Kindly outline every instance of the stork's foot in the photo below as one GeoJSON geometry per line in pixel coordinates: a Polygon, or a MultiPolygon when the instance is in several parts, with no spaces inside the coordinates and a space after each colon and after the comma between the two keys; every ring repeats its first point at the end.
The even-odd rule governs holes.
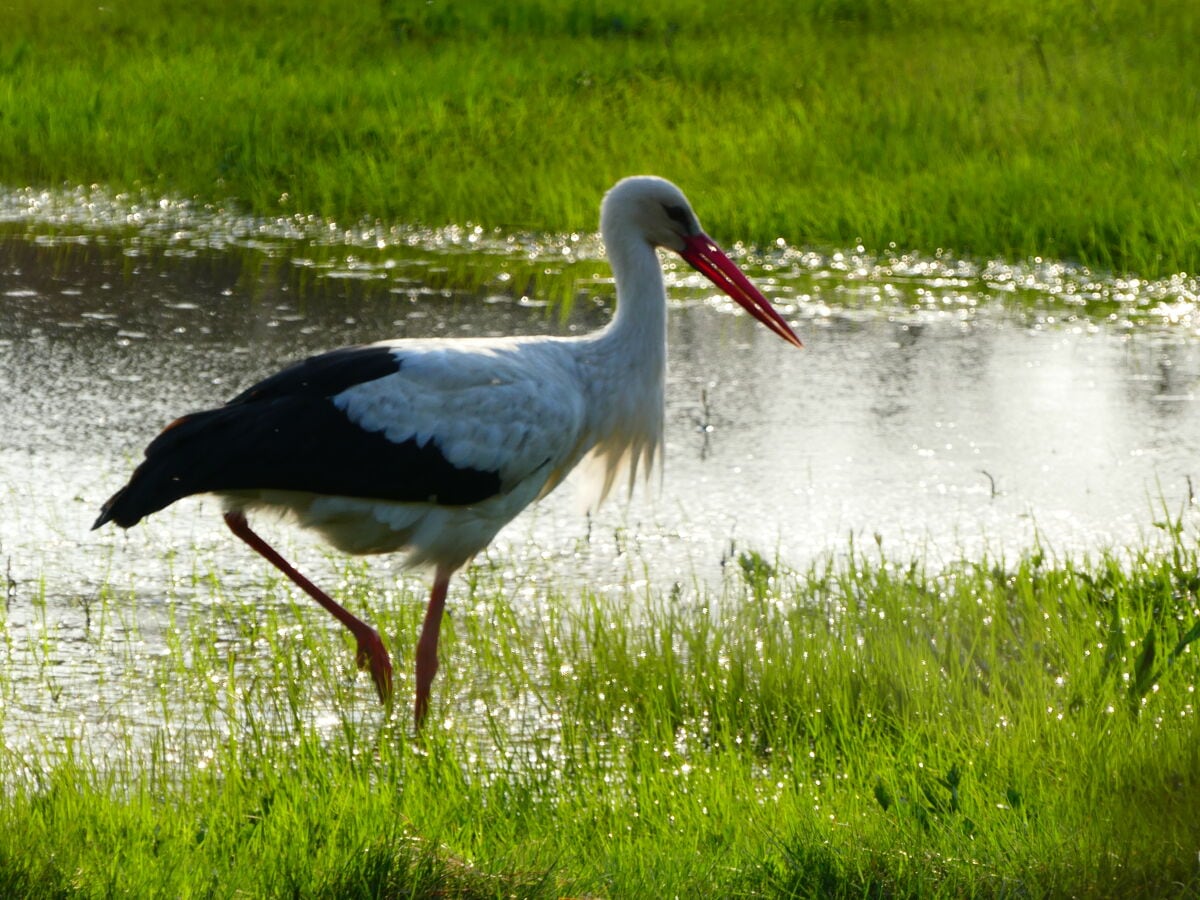
{"type": "Polygon", "coordinates": [[[419,653],[418,657],[416,690],[413,711],[415,732],[420,733],[428,714],[431,702],[431,686],[437,667],[436,657],[429,666],[427,656],[424,661],[419,653]]]}
{"type": "Polygon", "coordinates": [[[377,631],[366,628],[356,633],[358,645],[356,661],[359,668],[370,672],[382,703],[390,705],[392,697],[392,667],[388,651],[377,631]]]}
{"type": "Polygon", "coordinates": [[[418,736],[422,731],[424,722],[427,716],[430,703],[430,691],[425,691],[417,694],[414,704],[414,727],[418,736]]]}

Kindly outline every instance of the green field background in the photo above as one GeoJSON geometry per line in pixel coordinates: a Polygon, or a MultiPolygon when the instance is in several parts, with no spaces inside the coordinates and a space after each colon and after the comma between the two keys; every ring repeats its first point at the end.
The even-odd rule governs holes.
{"type": "Polygon", "coordinates": [[[236,205],[250,212],[435,225],[467,222],[516,230],[594,230],[599,194],[620,176],[649,171],[675,180],[690,194],[709,230],[726,240],[845,248],[860,242],[870,251],[945,251],[970,257],[1051,257],[1150,276],[1200,269],[1200,6],[1188,0],[1064,2],[769,0],[749,7],[713,2],[373,2],[114,2],[102,5],[20,0],[0,5],[0,182],[13,186],[99,185],[236,205]]]}

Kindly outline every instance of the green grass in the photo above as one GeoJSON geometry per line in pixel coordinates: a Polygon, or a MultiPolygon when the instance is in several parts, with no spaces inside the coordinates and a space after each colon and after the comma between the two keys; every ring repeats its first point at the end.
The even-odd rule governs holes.
{"type": "Polygon", "coordinates": [[[691,192],[709,229],[726,239],[844,247],[861,240],[869,251],[945,249],[966,256],[1059,257],[1151,277],[1200,266],[1200,59],[1200,8],[1190,0],[1017,3],[866,0],[769,1],[750,8],[712,2],[601,0],[589,2],[275,2],[171,4],[150,0],[81,5],[61,0],[17,0],[0,7],[0,179],[12,185],[90,184],[236,203],[252,211],[429,224],[462,223],[557,232],[595,228],[597,197],[617,177],[639,171],[663,173],[691,192]]]}
{"type": "MultiPolygon", "coordinates": [[[[1166,541],[1125,558],[1056,559],[1040,550],[1019,559],[956,563],[938,571],[859,547],[796,572],[749,551],[734,560],[724,591],[711,595],[686,586],[659,596],[631,587],[610,598],[558,591],[542,572],[516,584],[499,559],[469,569],[447,624],[432,727],[422,742],[408,734],[406,709],[386,721],[365,679],[349,677],[351,647],[321,614],[273,581],[255,591],[231,593],[216,574],[184,575],[160,639],[139,632],[149,610],[130,590],[110,585],[90,602],[82,637],[88,658],[112,657],[111,674],[67,692],[124,691],[102,724],[52,719],[64,687],[53,614],[5,629],[0,694],[8,711],[44,704],[40,726],[5,722],[0,810],[0,893],[6,896],[603,897],[982,897],[1195,896],[1200,890],[1200,724],[1197,720],[1200,544],[1187,518],[1163,522],[1166,541]]],[[[419,584],[385,590],[366,568],[345,567],[338,594],[379,621],[398,654],[401,695],[410,690],[410,649],[421,613],[419,584]]]]}

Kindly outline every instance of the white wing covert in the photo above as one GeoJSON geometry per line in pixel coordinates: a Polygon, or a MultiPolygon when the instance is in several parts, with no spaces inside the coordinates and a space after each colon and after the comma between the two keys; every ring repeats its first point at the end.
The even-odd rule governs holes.
{"type": "Polygon", "coordinates": [[[553,342],[506,341],[436,342],[396,349],[400,369],[395,373],[344,391],[333,401],[354,424],[367,431],[379,432],[396,445],[412,440],[425,447],[432,443],[449,464],[459,469],[497,473],[504,492],[532,478],[543,482],[564,465],[574,463],[586,413],[572,358],[553,342]]]}

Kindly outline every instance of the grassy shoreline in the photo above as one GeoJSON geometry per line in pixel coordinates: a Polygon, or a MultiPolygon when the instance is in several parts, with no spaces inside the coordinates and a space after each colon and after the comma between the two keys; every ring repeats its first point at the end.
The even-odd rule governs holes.
{"type": "MultiPolygon", "coordinates": [[[[433,729],[421,743],[411,739],[403,711],[384,721],[364,680],[347,678],[351,649],[315,609],[288,605],[286,587],[269,581],[264,598],[226,596],[216,575],[193,576],[201,602],[174,623],[163,655],[134,633],[122,654],[154,660],[145,688],[164,720],[149,741],[134,742],[130,725],[46,736],[32,748],[4,747],[0,887],[5,896],[137,896],[538,897],[746,896],[808,897],[1194,896],[1200,885],[1194,850],[1200,843],[1200,727],[1195,706],[1199,542],[1181,519],[1168,546],[1121,559],[1055,560],[1039,551],[1019,559],[960,562],[936,573],[862,549],[797,572],[744,552],[721,598],[683,592],[651,599],[613,598],[555,596],[551,584],[533,606],[513,607],[502,565],[471,570],[470,593],[450,620],[433,729]]],[[[378,618],[407,670],[407,651],[421,611],[419,594],[396,588],[382,598],[365,568],[347,567],[340,594],[378,618]]],[[[131,600],[112,588],[91,615],[118,618],[131,600]]],[[[34,641],[7,645],[10,672],[23,653],[49,652],[34,641]]],[[[115,636],[97,632],[88,639],[110,648],[115,636]]],[[[0,690],[11,704],[15,686],[5,678],[0,690]]]]}
{"type": "Polygon", "coordinates": [[[0,10],[0,182],[47,185],[100,183],[239,204],[255,213],[303,213],[355,221],[364,216],[431,225],[466,222],[540,231],[594,230],[598,195],[620,175],[651,170],[675,179],[694,195],[712,232],[764,244],[780,237],[795,245],[944,250],[964,256],[1051,257],[1150,276],[1200,269],[1200,65],[1193,50],[1200,28],[1200,10],[1189,2],[1065,4],[827,2],[760,4],[753,16],[719,3],[521,3],[504,5],[385,2],[353,6],[280,0],[244,6],[213,1],[184,8],[143,0],[91,7],[20,0],[0,10]]]}

